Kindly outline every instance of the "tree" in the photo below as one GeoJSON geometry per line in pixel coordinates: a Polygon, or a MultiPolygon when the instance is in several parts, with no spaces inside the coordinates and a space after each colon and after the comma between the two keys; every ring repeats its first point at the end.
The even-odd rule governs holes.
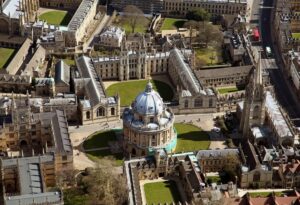
{"type": "Polygon", "coordinates": [[[111,160],[107,159],[103,159],[99,161],[95,169],[91,170],[88,175],[83,177],[83,183],[86,188],[87,186],[87,191],[91,199],[89,204],[94,205],[110,204],[111,205],[119,205],[126,204],[127,200],[128,194],[125,177],[122,175],[118,174],[113,171],[115,169],[111,160]]]}
{"type": "Polygon", "coordinates": [[[215,26],[208,22],[205,22],[201,28],[200,29],[200,39],[205,45],[205,47],[208,47],[208,44],[212,43],[219,44],[221,43],[222,39],[222,35],[218,28],[218,27],[215,26]]]}
{"type": "Polygon", "coordinates": [[[129,25],[131,29],[131,32],[134,33],[137,26],[138,25],[140,25],[144,27],[146,26],[147,20],[144,15],[144,14],[140,9],[133,5],[129,5],[124,8],[124,19],[125,23],[129,25]]]}
{"type": "Polygon", "coordinates": [[[198,9],[194,10],[192,10],[187,12],[186,17],[188,20],[203,21],[209,21],[211,17],[211,16],[205,9],[201,8],[198,9]]]}

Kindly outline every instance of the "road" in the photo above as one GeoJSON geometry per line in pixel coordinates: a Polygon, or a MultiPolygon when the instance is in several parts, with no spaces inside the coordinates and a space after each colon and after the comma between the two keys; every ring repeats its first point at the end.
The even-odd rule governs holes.
{"type": "MultiPolygon", "coordinates": [[[[291,86],[288,81],[285,77],[283,73],[283,63],[280,55],[277,51],[276,45],[272,41],[272,31],[271,26],[272,22],[271,19],[273,18],[272,13],[274,0],[264,0],[264,1],[260,10],[260,28],[263,48],[270,46],[275,56],[276,62],[278,69],[270,69],[268,70],[271,80],[271,82],[274,86],[276,95],[278,100],[282,107],[286,110],[289,115],[291,119],[298,118],[300,117],[300,105],[299,101],[293,92],[291,86]]],[[[294,124],[300,128],[300,121],[294,121],[294,124]]],[[[274,61],[271,63],[274,64],[274,61]]]]}

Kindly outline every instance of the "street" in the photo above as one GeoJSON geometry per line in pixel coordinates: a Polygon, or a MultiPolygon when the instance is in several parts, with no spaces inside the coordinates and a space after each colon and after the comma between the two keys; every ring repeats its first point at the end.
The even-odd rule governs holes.
{"type": "MultiPolygon", "coordinates": [[[[271,79],[271,82],[274,86],[277,99],[281,105],[288,113],[291,119],[298,118],[300,117],[300,110],[299,101],[293,92],[283,73],[283,65],[282,60],[280,54],[278,54],[276,46],[272,41],[273,37],[271,26],[272,21],[270,20],[273,18],[272,13],[274,1],[272,0],[265,0],[260,10],[260,28],[263,48],[270,46],[273,52],[276,62],[278,69],[268,69],[269,74],[271,79]]],[[[300,121],[294,121],[294,123],[298,128],[300,125],[300,121]]],[[[274,64],[272,67],[274,68],[274,64]]],[[[265,65],[267,64],[262,64],[265,65]]]]}

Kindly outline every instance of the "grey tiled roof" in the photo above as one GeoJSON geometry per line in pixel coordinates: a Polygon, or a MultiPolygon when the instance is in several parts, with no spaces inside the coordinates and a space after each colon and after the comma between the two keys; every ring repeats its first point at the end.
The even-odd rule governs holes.
{"type": "Polygon", "coordinates": [[[60,60],[55,66],[55,81],[56,85],[58,83],[63,83],[67,85],[69,85],[70,79],[70,66],[66,64],[63,60],[60,60]]]}

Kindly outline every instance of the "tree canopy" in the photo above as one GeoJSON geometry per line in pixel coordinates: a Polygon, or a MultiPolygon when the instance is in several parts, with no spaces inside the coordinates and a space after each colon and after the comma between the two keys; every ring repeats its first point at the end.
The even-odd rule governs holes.
{"type": "Polygon", "coordinates": [[[210,13],[208,13],[205,9],[201,8],[193,10],[187,12],[186,17],[188,20],[203,21],[209,21],[211,17],[210,13]]]}
{"type": "Polygon", "coordinates": [[[147,21],[142,10],[141,10],[137,7],[133,5],[129,5],[124,8],[124,19],[125,23],[126,23],[130,26],[132,34],[133,33],[134,33],[137,26],[138,25],[146,26],[147,21]]]}

